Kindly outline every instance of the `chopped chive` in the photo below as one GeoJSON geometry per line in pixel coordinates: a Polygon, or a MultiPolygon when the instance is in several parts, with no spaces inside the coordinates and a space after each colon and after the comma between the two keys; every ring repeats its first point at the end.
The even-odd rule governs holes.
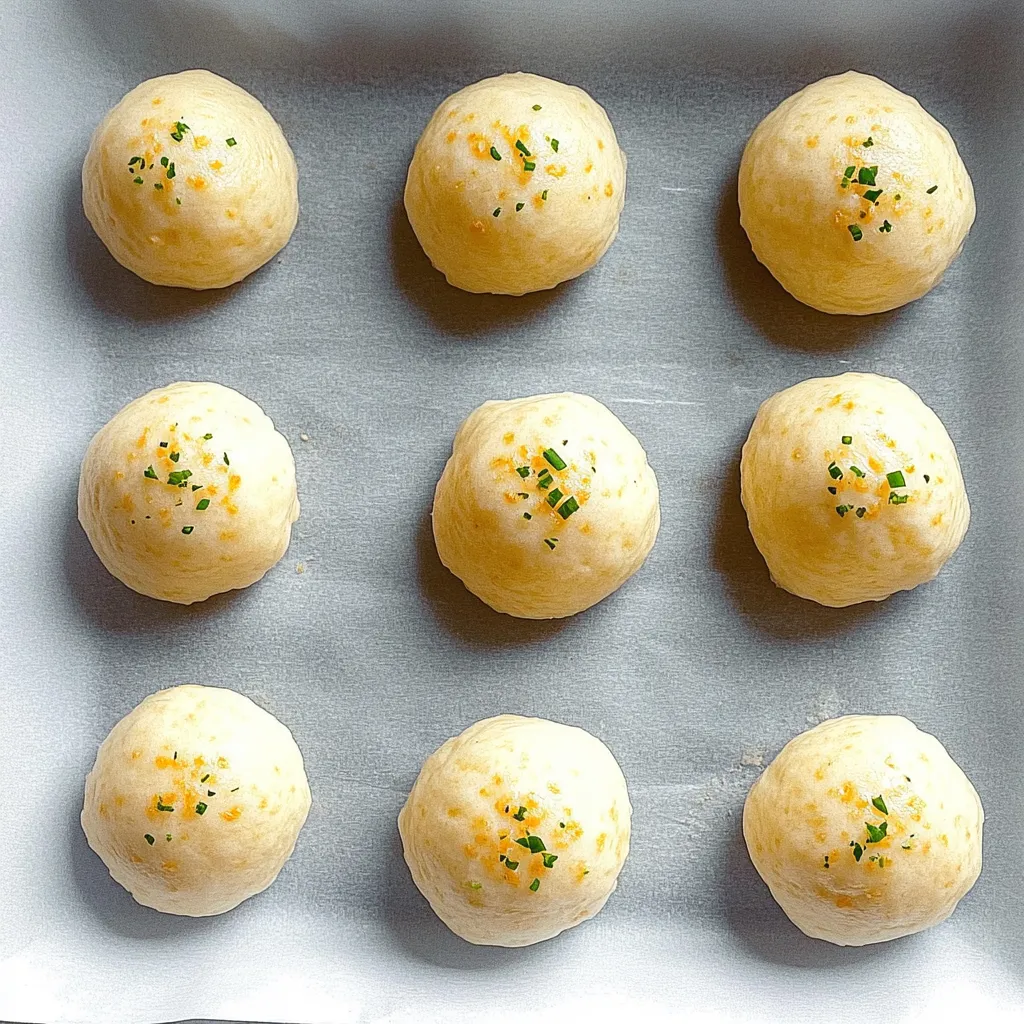
{"type": "Polygon", "coordinates": [[[863,847],[858,843],[851,843],[853,850],[853,854],[856,861],[859,862],[863,854],[863,847]]]}
{"type": "Polygon", "coordinates": [[[851,445],[853,440],[852,435],[843,435],[841,439],[841,443],[845,445],[851,445]]]}
{"type": "Polygon", "coordinates": [[[902,472],[898,470],[886,473],[886,478],[891,488],[903,487],[906,486],[905,478],[902,472]]]}
{"type": "Polygon", "coordinates": [[[533,882],[530,884],[529,889],[534,892],[537,892],[540,886],[540,878],[534,878],[533,882]]]}
{"type": "Polygon", "coordinates": [[[158,796],[156,806],[156,810],[160,812],[173,812],[175,808],[171,805],[164,805],[158,796]]]}
{"type": "Polygon", "coordinates": [[[546,498],[547,503],[553,508],[556,506],[563,495],[559,488],[556,487],[550,491],[546,498]]]}
{"type": "Polygon", "coordinates": [[[540,489],[547,490],[554,482],[553,478],[547,470],[543,470],[538,476],[537,484],[540,489]]]}
{"type": "Polygon", "coordinates": [[[851,179],[855,173],[856,169],[855,165],[849,165],[844,172],[844,178],[851,179]]]}
{"type": "Polygon", "coordinates": [[[838,480],[843,478],[843,472],[834,461],[829,465],[828,470],[831,478],[838,480]]]}
{"type": "Polygon", "coordinates": [[[506,868],[513,871],[517,870],[520,862],[505,858],[504,863],[506,868]]]}
{"type": "Polygon", "coordinates": [[[829,486],[827,489],[830,494],[836,495],[837,493],[837,488],[833,486],[829,486]]]}
{"type": "Polygon", "coordinates": [[[863,518],[865,515],[867,510],[866,507],[858,507],[856,510],[856,514],[857,518],[863,518]]]}
{"type": "Polygon", "coordinates": [[[540,837],[535,835],[529,835],[516,839],[515,842],[527,849],[532,853],[537,853],[545,851],[546,847],[540,837]]]}
{"type": "Polygon", "coordinates": [[[887,219],[883,221],[883,225],[879,227],[879,231],[883,233],[889,233],[892,229],[892,225],[887,219]]]}
{"type": "Polygon", "coordinates": [[[129,160],[128,165],[130,169],[136,163],[145,164],[144,158],[140,156],[134,156],[129,160]]]}
{"type": "Polygon", "coordinates": [[[143,184],[143,178],[139,176],[136,176],[136,177],[132,179],[135,184],[139,185],[143,184]]]}
{"type": "Polygon", "coordinates": [[[163,190],[164,186],[161,182],[157,182],[155,183],[154,184],[154,189],[157,190],[163,190]]]}
{"type": "Polygon", "coordinates": [[[152,465],[150,465],[144,472],[144,477],[151,479],[158,479],[157,475],[152,465]]]}
{"type": "Polygon", "coordinates": [[[209,773],[205,774],[200,780],[201,783],[205,783],[210,777],[209,773]]]}
{"type": "Polygon", "coordinates": [[[530,520],[532,519],[532,515],[528,512],[523,514],[523,518],[526,520],[530,520]]]}
{"type": "Polygon", "coordinates": [[[936,191],[938,187],[937,185],[933,185],[933,186],[926,190],[926,194],[932,194],[936,191]]]}
{"type": "Polygon", "coordinates": [[[527,466],[522,466],[517,467],[516,471],[523,479],[527,478],[530,474],[530,468],[527,466]]]}
{"type": "Polygon", "coordinates": [[[923,478],[926,483],[930,482],[930,476],[927,474],[923,474],[923,478]]]}
{"type": "Polygon", "coordinates": [[[234,147],[237,143],[234,137],[230,137],[226,139],[226,145],[229,147],[234,147]]]}
{"type": "Polygon", "coordinates": [[[853,511],[854,507],[851,505],[845,504],[836,507],[836,511],[842,519],[848,512],[853,511]]]}
{"type": "Polygon", "coordinates": [[[216,795],[215,791],[209,790],[208,788],[207,793],[207,797],[212,797],[216,795]]]}
{"type": "Polygon", "coordinates": [[[500,215],[501,211],[501,207],[497,207],[492,213],[492,216],[496,218],[500,215]]]}
{"type": "Polygon", "coordinates": [[[526,492],[517,492],[517,496],[526,499],[527,499],[531,496],[526,492]]]}
{"type": "Polygon", "coordinates": [[[151,847],[155,842],[155,837],[149,834],[144,834],[144,838],[151,847]]]}
{"type": "Polygon", "coordinates": [[[527,809],[525,806],[519,805],[517,812],[513,816],[514,820],[523,821],[526,815],[527,809]]]}
{"type": "Polygon", "coordinates": [[[182,528],[181,532],[185,535],[189,535],[194,531],[194,526],[186,526],[182,528]]]}
{"type": "Polygon", "coordinates": [[[854,465],[850,465],[849,469],[851,473],[860,478],[864,478],[865,474],[860,468],[854,465]]]}
{"type": "Polygon", "coordinates": [[[165,168],[167,167],[169,162],[167,157],[161,157],[160,162],[161,166],[165,168]]]}
{"type": "Polygon", "coordinates": [[[526,205],[522,202],[517,202],[515,208],[516,212],[520,212],[524,207],[526,205]]]}
{"type": "Polygon", "coordinates": [[[169,473],[167,483],[172,486],[185,487],[188,479],[192,474],[190,470],[185,469],[183,470],[176,470],[169,473]]]}
{"type": "Polygon", "coordinates": [[[519,151],[525,156],[528,157],[532,155],[528,148],[520,141],[518,139],[515,144],[515,148],[519,151]]]}
{"type": "Polygon", "coordinates": [[[206,803],[200,802],[196,804],[195,810],[197,815],[203,815],[207,809],[208,805],[206,803]]]}
{"type": "Polygon", "coordinates": [[[499,161],[502,159],[501,155],[496,148],[492,145],[490,149],[490,155],[494,160],[499,161]]]}
{"type": "Polygon", "coordinates": [[[888,814],[887,806],[882,795],[878,795],[871,800],[872,805],[884,815],[888,814]]]}
{"type": "Polygon", "coordinates": [[[232,793],[237,791],[241,788],[240,787],[236,787],[229,792],[233,792],[232,793]]]}
{"type": "Polygon", "coordinates": [[[559,149],[559,139],[551,138],[550,142],[552,150],[557,153],[559,149]]]}
{"type": "Polygon", "coordinates": [[[543,453],[544,458],[554,469],[559,471],[565,469],[567,465],[553,448],[548,448],[543,453]]]}
{"type": "Polygon", "coordinates": [[[202,489],[203,485],[194,484],[190,486],[193,493],[198,490],[202,489]]]}
{"type": "Polygon", "coordinates": [[[181,199],[177,197],[175,199],[175,203],[180,206],[181,204],[181,199]]]}
{"type": "Polygon", "coordinates": [[[466,882],[468,887],[473,890],[480,890],[482,887],[482,883],[475,881],[466,882]]]}
{"type": "Polygon", "coordinates": [[[857,225],[848,225],[848,229],[854,241],[858,241],[862,239],[863,235],[861,228],[857,225]]]}
{"type": "Polygon", "coordinates": [[[202,436],[201,440],[209,440],[213,437],[212,433],[207,433],[202,436]]]}
{"type": "Polygon", "coordinates": [[[579,504],[573,496],[569,496],[557,510],[560,516],[565,520],[580,508],[579,504]]]}
{"type": "Polygon", "coordinates": [[[890,491],[889,496],[888,503],[896,505],[906,504],[909,500],[909,495],[901,495],[893,491],[890,491]]]}
{"type": "Polygon", "coordinates": [[[539,104],[535,104],[531,107],[534,111],[538,111],[542,109],[541,105],[539,104]]]}
{"type": "Polygon", "coordinates": [[[230,460],[227,453],[225,453],[227,452],[223,453],[223,458],[225,465],[230,466],[230,460]]]}
{"type": "Polygon", "coordinates": [[[172,161],[167,168],[166,175],[167,179],[172,179],[176,176],[175,165],[172,161]]]}
{"type": "Polygon", "coordinates": [[[556,546],[559,540],[556,538],[545,538],[544,542],[552,551],[556,546]]]}
{"type": "Polygon", "coordinates": [[[210,503],[210,498],[204,498],[199,501],[196,506],[196,511],[205,511],[209,507],[210,503]]]}
{"type": "Polygon", "coordinates": [[[867,843],[877,843],[886,837],[888,822],[883,821],[880,826],[874,826],[873,824],[865,822],[868,835],[867,843]]]}
{"type": "Polygon", "coordinates": [[[553,867],[554,863],[558,859],[558,855],[543,852],[542,857],[543,866],[549,869],[553,867]]]}
{"type": "Polygon", "coordinates": [[[541,197],[542,201],[547,201],[548,195],[548,190],[546,189],[541,193],[541,197]]]}
{"type": "Polygon", "coordinates": [[[857,180],[859,184],[873,186],[876,184],[875,176],[876,176],[878,169],[877,165],[870,167],[863,167],[859,170],[857,180]]]}
{"type": "Polygon", "coordinates": [[[884,189],[868,189],[863,195],[864,199],[870,202],[876,202],[879,196],[883,193],[884,189]]]}
{"type": "Polygon", "coordinates": [[[873,140],[870,135],[861,145],[865,148],[869,148],[873,146],[873,140]]]}
{"type": "Polygon", "coordinates": [[[159,447],[163,448],[167,448],[169,445],[169,443],[165,441],[166,442],[161,442],[159,443],[159,447]]]}
{"type": "Polygon", "coordinates": [[[532,161],[528,161],[524,160],[524,171],[531,172],[535,170],[536,164],[532,161]]]}
{"type": "Polygon", "coordinates": [[[180,459],[180,452],[178,451],[170,453],[169,457],[172,462],[177,463],[180,459]]]}

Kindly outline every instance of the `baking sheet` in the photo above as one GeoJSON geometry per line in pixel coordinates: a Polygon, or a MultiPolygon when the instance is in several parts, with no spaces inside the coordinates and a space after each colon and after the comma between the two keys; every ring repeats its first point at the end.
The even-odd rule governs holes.
{"type": "Polygon", "coordinates": [[[1020,665],[1024,618],[1016,581],[1022,559],[1021,384],[1021,12],[1019,4],[868,1],[842,10],[785,2],[348,3],[22,0],[3,5],[0,435],[7,463],[0,507],[0,854],[0,1019],[29,1022],[163,1021],[191,1016],[249,1020],[378,1022],[555,1012],[603,1020],[905,1020],[969,1010],[977,1020],[1016,1019],[1024,1002],[1020,665]],[[896,313],[862,319],[826,317],[791,301],[754,261],[738,223],[734,178],[741,148],[758,119],[797,87],[855,66],[916,95],[952,132],[976,183],[979,215],[963,256],[932,295],[896,313]],[[823,718],[848,712],[903,713],[940,736],[980,791],[987,811],[984,874],[945,927],[882,946],[845,950],[802,937],[774,904],[746,857],[739,829],[742,798],[758,771],[792,735],[823,718]],[[877,606],[826,610],[775,590],[747,532],[738,499],[738,451],[760,400],[796,380],[852,369],[891,373],[921,392],[957,441],[974,515],[964,546],[935,583],[877,606]],[[615,896],[597,919],[545,945],[516,950],[470,947],[444,929],[415,890],[402,861],[394,819],[425,755],[471,722],[499,712],[536,714],[581,725],[603,738],[622,762],[635,808],[632,851],[615,896]],[[427,526],[431,495],[459,421],[483,399],[565,389],[588,392],[610,406],[644,443],[662,486],[663,531],[644,570],[599,607],[562,624],[520,622],[491,613],[439,566],[427,526]],[[84,776],[106,731],[148,692],[182,682],[217,683],[244,691],[291,726],[307,760],[315,802],[294,858],[270,891],[215,920],[174,919],[134,905],[87,847],[77,822],[84,776]],[[399,202],[416,135],[445,94],[482,76],[522,68],[582,85],[607,107],[630,163],[622,233],[596,271],[551,293],[519,299],[473,297],[449,289],[420,254],[399,202]],[[105,574],[74,519],[78,464],[91,434],[131,397],[174,379],[217,379],[258,400],[293,444],[303,510],[286,557],[257,587],[186,609],[138,597],[105,574]],[[209,67],[255,93],[281,122],[299,160],[302,215],[290,246],[246,283],[213,295],[154,289],[115,265],[80,212],[79,168],[94,124],[138,80],[194,66],[209,67]]]}

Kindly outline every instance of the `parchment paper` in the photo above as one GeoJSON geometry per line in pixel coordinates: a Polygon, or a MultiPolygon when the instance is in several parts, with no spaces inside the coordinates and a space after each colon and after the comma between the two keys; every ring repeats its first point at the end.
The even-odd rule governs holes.
{"type": "Polygon", "coordinates": [[[798,2],[328,3],[18,0],[2,8],[0,427],[4,464],[0,517],[0,1019],[93,1024],[197,1017],[281,1021],[663,1020],[798,1021],[1017,1019],[1024,1005],[1022,732],[1021,475],[1021,7],[1011,4],[871,1],[838,9],[798,2]],[[979,217],[961,259],[934,293],[897,313],[861,319],[828,317],[797,305],[755,263],[738,223],[734,175],[745,139],[761,117],[800,85],[851,67],[878,74],[917,96],[953,133],[976,183],[979,217]],[[784,918],[747,860],[738,825],[743,796],[759,770],[793,734],[826,717],[850,712],[902,712],[941,738],[981,792],[987,813],[984,874],[949,923],[923,936],[851,951],[807,939],[784,918]],[[749,537],[738,499],[738,451],[760,400],[799,379],[848,369],[891,373],[917,389],[942,417],[958,446],[974,510],[966,543],[935,583],[875,606],[829,611],[775,590],[749,537]],[[471,947],[446,931],[413,887],[402,860],[394,819],[425,755],[474,720],[500,712],[532,713],[584,726],[606,740],[624,767],[635,809],[632,851],[616,894],[600,917],[554,941],[520,951],[471,947]],[[492,614],[438,564],[427,522],[433,488],[460,420],[482,400],[565,389],[587,392],[609,405],[642,440],[661,481],[663,532],[644,570],[605,603],[565,623],[528,623],[492,614]],[[84,776],[109,728],[150,691],[185,681],[233,686],[255,699],[292,728],[308,764],[315,803],[294,857],[270,891],[217,919],[175,919],[135,906],[87,847],[78,823],[84,776]],[[621,236],[595,271],[553,293],[519,299],[474,298],[447,287],[421,254],[399,204],[411,147],[435,105],[457,87],[489,74],[521,68],[579,84],[607,106],[630,164],[621,236]],[[258,586],[189,609],[139,598],[104,572],[75,520],[78,465],[90,436],[131,397],[175,379],[219,380],[258,400],[293,444],[303,507],[287,557],[258,586]],[[302,214],[291,245],[268,266],[234,289],[200,295],[150,287],[115,265],[80,213],[80,167],[93,126],[120,96],[144,77],[209,66],[258,95],[280,121],[300,161],[302,214]]]}

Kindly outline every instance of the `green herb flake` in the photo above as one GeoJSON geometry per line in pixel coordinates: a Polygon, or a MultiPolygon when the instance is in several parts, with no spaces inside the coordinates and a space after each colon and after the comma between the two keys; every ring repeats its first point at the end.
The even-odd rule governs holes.
{"type": "Polygon", "coordinates": [[[545,467],[538,475],[538,479],[537,484],[540,489],[547,490],[554,482],[553,478],[548,470],[545,467]]]}
{"type": "Polygon", "coordinates": [[[517,811],[513,816],[514,819],[520,821],[520,822],[524,820],[528,809],[524,806],[520,805],[517,811]]]}
{"type": "Polygon", "coordinates": [[[172,841],[172,834],[168,833],[166,834],[165,835],[165,841],[170,842],[172,841]]]}
{"type": "Polygon", "coordinates": [[[192,474],[190,470],[186,469],[182,470],[176,470],[171,472],[168,477],[167,483],[172,486],[185,487],[188,479],[192,474]]]}
{"type": "Polygon", "coordinates": [[[521,153],[525,156],[528,157],[532,155],[529,149],[518,139],[515,144],[515,148],[521,153]]]}
{"type": "Polygon", "coordinates": [[[554,138],[553,137],[550,141],[551,148],[556,154],[559,150],[559,140],[554,138]]]}
{"type": "Polygon", "coordinates": [[[194,531],[194,526],[186,526],[182,528],[181,532],[185,535],[189,535],[194,531]]]}
{"type": "Polygon", "coordinates": [[[128,167],[132,168],[136,162],[137,163],[144,165],[145,161],[143,157],[139,156],[135,156],[130,159],[128,163],[128,167]]]}
{"type": "Polygon", "coordinates": [[[154,189],[160,191],[164,189],[163,183],[159,182],[155,182],[157,183],[154,183],[154,189]]]}
{"type": "Polygon", "coordinates": [[[894,201],[900,201],[902,197],[900,193],[896,193],[894,196],[894,201]]]}
{"type": "Polygon", "coordinates": [[[143,182],[143,178],[139,176],[135,176],[137,177],[133,178],[133,182],[137,185],[141,185],[145,182],[143,182]]]}
{"type": "Polygon", "coordinates": [[[553,508],[556,506],[563,496],[563,493],[556,487],[550,491],[546,498],[547,503],[553,508]]]}
{"type": "Polygon", "coordinates": [[[881,813],[884,815],[888,814],[887,807],[882,795],[878,795],[871,800],[872,805],[881,813]]]}
{"type": "Polygon", "coordinates": [[[229,147],[234,147],[237,143],[235,137],[230,137],[226,139],[226,145],[229,147]]]}
{"type": "Polygon", "coordinates": [[[185,132],[190,130],[189,126],[180,120],[177,120],[174,125],[174,129],[171,133],[171,137],[176,141],[180,142],[185,132]]]}
{"type": "Polygon", "coordinates": [[[180,452],[176,451],[171,453],[170,453],[169,457],[172,462],[177,463],[180,459],[180,452]]]}
{"type": "Polygon", "coordinates": [[[853,853],[855,861],[859,862],[863,854],[863,847],[858,843],[852,843],[850,844],[853,849],[853,853]]]}
{"type": "Polygon", "coordinates": [[[504,862],[507,869],[514,871],[519,867],[520,862],[505,858],[504,862]]]}
{"type": "Polygon", "coordinates": [[[863,233],[861,229],[858,225],[848,225],[848,229],[854,241],[859,241],[863,238],[863,233]]]}
{"type": "Polygon", "coordinates": [[[144,838],[151,847],[155,842],[155,837],[149,834],[144,834],[144,838]]]}
{"type": "Polygon", "coordinates": [[[518,844],[526,848],[532,853],[538,853],[546,851],[545,845],[539,836],[527,834],[527,836],[518,838],[514,841],[518,844]]]}
{"type": "Polygon", "coordinates": [[[911,850],[912,848],[911,844],[909,843],[905,843],[907,844],[903,844],[901,848],[904,850],[911,850]]]}
{"type": "Polygon", "coordinates": [[[850,465],[849,469],[851,473],[860,478],[865,478],[865,473],[860,468],[854,465],[850,465]]]}
{"type": "Polygon", "coordinates": [[[844,445],[851,445],[853,440],[852,435],[843,435],[840,442],[844,445]]]}
{"type": "Polygon", "coordinates": [[[181,199],[177,197],[175,199],[175,203],[180,206],[181,204],[181,199]]]}
{"type": "Polygon", "coordinates": [[[174,178],[176,174],[175,165],[172,161],[168,166],[166,172],[166,178],[170,180],[174,178]]]}
{"type": "Polygon", "coordinates": [[[501,207],[497,207],[492,213],[492,216],[496,218],[500,215],[501,211],[501,207]]]}
{"type": "Polygon", "coordinates": [[[524,160],[524,164],[523,167],[524,171],[531,172],[535,170],[536,166],[536,162],[524,160]]]}
{"type": "Polygon", "coordinates": [[[194,484],[190,486],[193,493],[198,490],[202,489],[203,485],[194,484]]]}
{"type": "Polygon", "coordinates": [[[207,433],[202,436],[201,440],[205,440],[204,441],[212,439],[213,437],[212,433],[207,433]]]}
{"type": "Polygon", "coordinates": [[[844,179],[851,179],[854,175],[856,171],[855,165],[848,165],[844,172],[844,179]]]}
{"type": "Polygon", "coordinates": [[[830,862],[829,864],[830,859],[829,855],[825,854],[824,857],[824,869],[828,870],[830,867],[830,862]]]}
{"type": "Polygon", "coordinates": [[[933,186],[926,190],[926,194],[932,194],[936,191],[938,187],[937,185],[933,185],[933,186]]]}
{"type": "Polygon", "coordinates": [[[899,470],[886,473],[886,478],[891,488],[895,488],[907,486],[903,473],[899,470]]]}
{"type": "Polygon", "coordinates": [[[557,510],[562,519],[566,519],[579,509],[579,503],[573,496],[569,496],[557,510]]]}
{"type": "Polygon", "coordinates": [[[209,790],[207,790],[207,795],[208,797],[212,797],[216,795],[215,791],[209,790]]]}
{"type": "Polygon", "coordinates": [[[150,479],[159,479],[152,465],[150,465],[144,472],[144,477],[150,479]]]}
{"type": "Polygon", "coordinates": [[[543,866],[549,869],[553,867],[558,858],[558,855],[543,852],[542,857],[543,866]]]}
{"type": "Polygon", "coordinates": [[[175,808],[171,805],[163,804],[162,800],[158,796],[156,806],[156,810],[159,812],[173,812],[175,808]]]}
{"type": "Polygon", "coordinates": [[[230,466],[230,460],[227,453],[223,453],[223,460],[225,464],[225,465],[230,466]]]}
{"type": "Polygon", "coordinates": [[[846,504],[835,507],[836,511],[842,519],[849,512],[854,510],[854,506],[846,504]]]}
{"type": "Polygon", "coordinates": [[[538,892],[540,885],[540,878],[534,878],[533,882],[530,884],[529,889],[534,892],[538,892]]]}
{"type": "Polygon", "coordinates": [[[832,495],[837,495],[837,488],[833,486],[829,486],[827,489],[829,493],[834,494],[832,495]]]}
{"type": "Polygon", "coordinates": [[[828,465],[828,471],[832,479],[839,480],[843,478],[843,472],[834,461],[828,465]]]}
{"type": "Polygon", "coordinates": [[[925,483],[929,483],[930,481],[930,477],[928,474],[924,474],[923,477],[925,483]]]}
{"type": "Polygon", "coordinates": [[[888,504],[899,505],[908,503],[909,499],[909,495],[902,495],[892,491],[889,493],[888,504]]]}
{"type": "Polygon", "coordinates": [[[545,538],[544,542],[552,551],[556,546],[559,540],[556,538],[545,538]]]}
{"type": "Polygon", "coordinates": [[[236,787],[229,792],[237,792],[240,788],[241,787],[236,787]]]}
{"type": "Polygon", "coordinates": [[[548,448],[543,453],[544,458],[555,470],[560,471],[565,469],[567,465],[553,448],[548,448]]]}
{"type": "Polygon", "coordinates": [[[169,162],[167,157],[165,156],[160,159],[160,163],[162,167],[166,168],[169,162]]]}
{"type": "Polygon", "coordinates": [[[875,203],[884,190],[882,189],[868,189],[863,195],[864,199],[870,202],[875,203]]]}
{"type": "Polygon", "coordinates": [[[160,448],[167,448],[169,445],[169,443],[165,441],[166,442],[160,442],[159,445],[160,448]]]}
{"type": "Polygon", "coordinates": [[[862,144],[863,148],[869,148],[874,145],[873,140],[870,135],[862,144]]]}
{"type": "Polygon", "coordinates": [[[888,823],[884,820],[880,826],[875,826],[871,823],[865,822],[868,835],[867,843],[877,843],[883,840],[886,836],[888,823]]]}
{"type": "Polygon", "coordinates": [[[519,212],[524,208],[525,204],[521,202],[517,202],[515,208],[516,212],[519,212]]]}
{"type": "Polygon", "coordinates": [[[879,231],[883,233],[887,233],[891,232],[892,228],[892,224],[888,220],[884,220],[883,225],[879,227],[879,231]]]}
{"type": "Polygon", "coordinates": [[[502,159],[501,155],[497,149],[492,145],[490,148],[490,155],[494,160],[499,161],[502,159]]]}
{"type": "Polygon", "coordinates": [[[467,887],[473,890],[480,890],[482,887],[482,883],[474,881],[466,882],[467,887]]]}
{"type": "Polygon", "coordinates": [[[196,511],[203,511],[207,510],[210,504],[210,498],[204,498],[199,501],[196,506],[196,511]]]}
{"type": "Polygon", "coordinates": [[[548,195],[548,190],[546,189],[542,191],[541,196],[542,201],[547,201],[548,195]]]}
{"type": "Polygon", "coordinates": [[[207,774],[202,777],[201,778],[199,782],[204,783],[210,778],[210,774],[208,772],[207,774]]]}
{"type": "Polygon", "coordinates": [[[196,814],[201,816],[205,813],[208,808],[207,804],[203,802],[200,802],[196,804],[195,810],[196,814]]]}
{"type": "Polygon", "coordinates": [[[878,169],[877,165],[870,167],[863,167],[858,171],[857,181],[859,184],[873,186],[876,184],[876,176],[878,169]]]}
{"type": "Polygon", "coordinates": [[[532,515],[528,512],[523,514],[523,518],[526,520],[530,520],[532,519],[532,515]]]}
{"type": "Polygon", "coordinates": [[[856,510],[856,514],[857,518],[863,518],[865,515],[867,510],[866,507],[858,507],[856,510]]]}
{"type": "Polygon", "coordinates": [[[539,104],[535,104],[531,107],[534,111],[538,111],[542,109],[542,106],[539,104]]]}
{"type": "Polygon", "coordinates": [[[531,471],[528,466],[521,466],[517,467],[516,471],[520,477],[525,478],[529,477],[531,471]]]}

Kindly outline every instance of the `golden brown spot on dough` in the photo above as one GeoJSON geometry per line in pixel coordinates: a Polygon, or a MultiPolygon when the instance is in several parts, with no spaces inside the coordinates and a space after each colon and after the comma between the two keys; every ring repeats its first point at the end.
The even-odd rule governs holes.
{"type": "MultiPolygon", "coordinates": [[[[567,172],[567,167],[564,165],[557,165],[553,163],[545,166],[545,171],[551,176],[558,178],[564,176],[567,172]]],[[[593,165],[588,163],[587,167],[585,169],[585,173],[589,173],[592,169],[593,165]]]]}
{"type": "Polygon", "coordinates": [[[547,789],[553,794],[558,795],[561,791],[559,786],[553,782],[549,782],[547,785],[547,789]]]}
{"type": "Polygon", "coordinates": [[[855,115],[848,115],[845,120],[847,124],[855,124],[857,119],[855,115]]]}
{"type": "Polygon", "coordinates": [[[265,797],[261,799],[259,805],[259,809],[262,810],[266,809],[268,805],[268,801],[265,797]]]}
{"type": "Polygon", "coordinates": [[[809,136],[805,141],[806,147],[812,149],[817,147],[819,143],[819,136],[815,135],[813,136],[809,136]]]}
{"type": "Polygon", "coordinates": [[[607,840],[607,833],[602,833],[597,836],[596,842],[596,848],[599,853],[604,850],[603,849],[607,840]]]}
{"type": "Polygon", "coordinates": [[[209,162],[209,166],[213,171],[218,171],[224,167],[223,162],[219,160],[214,160],[209,162]]]}
{"type": "Polygon", "coordinates": [[[153,106],[159,106],[163,101],[163,97],[156,97],[151,101],[153,106]]]}
{"type": "Polygon", "coordinates": [[[169,860],[163,862],[161,865],[162,870],[168,873],[176,873],[178,870],[178,864],[174,861],[169,860]]]}
{"type": "Polygon", "coordinates": [[[201,175],[190,175],[187,179],[187,184],[192,188],[198,191],[205,189],[207,184],[206,179],[201,175]]]}
{"type": "Polygon", "coordinates": [[[604,194],[608,197],[612,197],[614,191],[613,186],[610,180],[606,185],[604,190],[604,194]]]}
{"type": "Polygon", "coordinates": [[[834,407],[840,404],[842,400],[842,393],[840,393],[831,398],[828,403],[829,407],[834,407]]]}
{"type": "Polygon", "coordinates": [[[217,762],[217,766],[223,770],[229,768],[229,763],[227,759],[223,757],[218,757],[217,762]]]}
{"type": "Polygon", "coordinates": [[[228,495],[226,495],[221,499],[220,504],[225,508],[229,515],[235,515],[238,511],[238,506],[233,503],[228,495]]]}
{"type": "Polygon", "coordinates": [[[222,813],[221,812],[220,817],[227,822],[232,822],[238,820],[241,816],[243,812],[243,808],[237,805],[222,813]]]}
{"type": "Polygon", "coordinates": [[[462,812],[460,808],[456,807],[451,807],[453,808],[449,808],[447,812],[448,816],[453,818],[461,816],[462,812]]]}
{"type": "Polygon", "coordinates": [[[846,402],[843,407],[847,411],[851,411],[855,408],[855,404],[852,400],[846,402]]]}
{"type": "Polygon", "coordinates": [[[470,230],[480,233],[485,233],[485,227],[482,221],[476,219],[470,226],[470,230]]]}
{"type": "Polygon", "coordinates": [[[835,898],[835,904],[837,908],[845,908],[852,907],[854,903],[853,899],[847,895],[840,895],[835,898]]]}
{"type": "Polygon", "coordinates": [[[490,158],[491,141],[480,134],[475,132],[470,132],[467,137],[467,141],[471,152],[477,159],[490,158]]]}
{"type": "Polygon", "coordinates": [[[804,454],[801,448],[796,448],[792,450],[791,456],[794,461],[800,461],[804,458],[804,454]]]}
{"type": "Polygon", "coordinates": [[[143,863],[142,858],[137,855],[133,853],[130,857],[131,862],[135,864],[139,864],[143,863]]]}
{"type": "Polygon", "coordinates": [[[883,464],[876,457],[872,456],[868,460],[869,467],[876,473],[881,473],[883,469],[883,464]]]}
{"type": "Polygon", "coordinates": [[[154,760],[155,766],[159,769],[174,768],[181,769],[185,766],[180,762],[172,758],[161,755],[158,755],[154,760]]]}
{"type": "Polygon", "coordinates": [[[931,523],[932,527],[936,527],[940,526],[943,520],[944,514],[940,512],[932,518],[931,523]]]}
{"type": "Polygon", "coordinates": [[[101,817],[105,817],[107,814],[107,809],[105,804],[101,803],[98,808],[98,812],[101,817]]]}
{"type": "Polygon", "coordinates": [[[126,492],[123,496],[119,506],[128,513],[134,512],[134,503],[130,493],[126,492]]]}
{"type": "Polygon", "coordinates": [[[619,817],[617,809],[614,803],[609,809],[609,817],[613,822],[617,822],[619,817]]]}
{"type": "Polygon", "coordinates": [[[503,437],[503,443],[508,444],[512,444],[514,441],[514,436],[515,436],[513,432],[506,432],[503,437]]]}
{"type": "Polygon", "coordinates": [[[131,759],[134,760],[141,758],[142,754],[141,750],[136,749],[132,751],[131,755],[131,759]]]}
{"type": "Polygon", "coordinates": [[[542,196],[542,193],[538,192],[532,198],[532,202],[536,209],[541,209],[545,205],[545,201],[542,196]]]}
{"type": "Polygon", "coordinates": [[[825,774],[824,768],[823,766],[816,769],[814,773],[814,776],[817,781],[823,781],[825,774]]]}
{"type": "Polygon", "coordinates": [[[450,144],[456,140],[458,134],[454,129],[447,134],[446,138],[446,142],[450,144]]]}
{"type": "Polygon", "coordinates": [[[237,490],[241,482],[239,474],[231,474],[229,477],[229,493],[237,490]]]}
{"type": "Polygon", "coordinates": [[[209,137],[202,135],[193,136],[193,145],[196,150],[207,147],[210,143],[209,137]]]}
{"type": "Polygon", "coordinates": [[[233,208],[226,208],[225,213],[226,217],[230,219],[235,219],[237,216],[237,211],[233,208]]]}
{"type": "Polygon", "coordinates": [[[945,834],[940,834],[938,838],[941,843],[948,848],[949,844],[948,836],[945,834]]]}

